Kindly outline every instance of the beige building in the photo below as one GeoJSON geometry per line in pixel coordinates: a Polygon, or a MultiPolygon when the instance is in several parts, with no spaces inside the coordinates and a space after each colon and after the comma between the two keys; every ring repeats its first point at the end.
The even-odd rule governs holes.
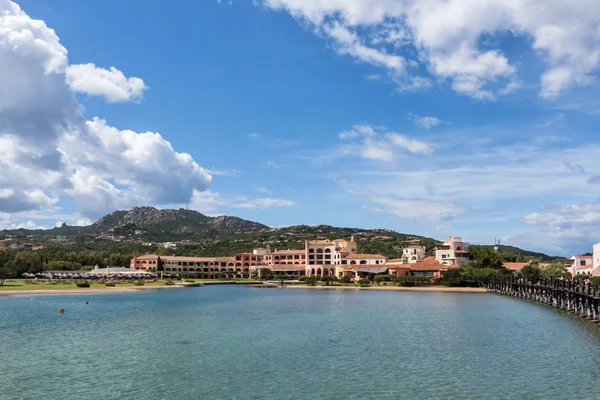
{"type": "Polygon", "coordinates": [[[436,247],[436,253],[435,258],[441,265],[461,265],[469,263],[468,243],[463,242],[462,238],[455,236],[451,236],[446,238],[444,243],[436,247]]]}

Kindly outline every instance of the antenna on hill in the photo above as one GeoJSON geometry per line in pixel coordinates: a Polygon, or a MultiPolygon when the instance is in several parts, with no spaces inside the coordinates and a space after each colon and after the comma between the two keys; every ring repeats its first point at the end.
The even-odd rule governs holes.
{"type": "Polygon", "coordinates": [[[495,237],[494,245],[494,249],[497,253],[499,251],[500,243],[500,239],[496,238],[495,237]]]}

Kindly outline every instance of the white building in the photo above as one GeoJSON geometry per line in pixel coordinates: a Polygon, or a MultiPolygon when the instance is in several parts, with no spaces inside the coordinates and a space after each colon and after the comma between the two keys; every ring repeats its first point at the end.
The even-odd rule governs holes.
{"type": "Polygon", "coordinates": [[[413,264],[418,262],[426,257],[426,250],[424,246],[410,246],[403,249],[402,258],[402,262],[406,264],[407,263],[413,264]]]}
{"type": "Polygon", "coordinates": [[[463,242],[462,238],[455,236],[451,236],[446,238],[445,242],[443,244],[436,247],[436,260],[443,265],[462,265],[469,262],[468,243],[463,242]]]}
{"type": "Polygon", "coordinates": [[[570,259],[572,262],[571,266],[566,269],[573,277],[579,274],[591,275],[594,269],[594,257],[590,255],[591,256],[585,255],[575,255],[570,259]]]}
{"type": "Polygon", "coordinates": [[[600,243],[598,243],[593,246],[593,256],[592,260],[593,270],[592,275],[595,276],[600,276],[600,243]]]}

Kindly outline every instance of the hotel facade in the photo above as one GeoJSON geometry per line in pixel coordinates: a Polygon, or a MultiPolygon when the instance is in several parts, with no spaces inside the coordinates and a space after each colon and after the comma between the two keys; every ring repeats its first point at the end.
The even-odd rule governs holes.
{"type": "Polygon", "coordinates": [[[352,236],[350,240],[342,239],[305,241],[304,249],[271,250],[270,246],[255,249],[250,253],[239,253],[229,257],[196,257],[145,255],[133,257],[130,263],[132,269],[156,271],[160,257],[165,272],[211,279],[228,278],[245,278],[255,275],[260,278],[261,270],[267,269],[274,274],[282,274],[292,278],[306,276],[320,278],[333,275],[339,279],[346,277],[352,280],[371,279],[377,274],[388,273],[400,276],[420,276],[439,278],[445,269],[460,266],[456,261],[463,262],[468,259],[468,253],[463,250],[466,246],[459,237],[448,238],[441,248],[436,249],[436,256],[427,257],[425,246],[411,246],[402,250],[402,257],[390,260],[380,254],[363,254],[357,252],[357,243],[352,236]]]}

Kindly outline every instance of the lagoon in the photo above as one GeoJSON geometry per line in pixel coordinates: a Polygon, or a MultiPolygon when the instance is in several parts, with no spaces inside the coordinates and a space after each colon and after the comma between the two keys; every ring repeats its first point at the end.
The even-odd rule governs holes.
{"type": "Polygon", "coordinates": [[[487,293],[392,292],[295,289],[258,289],[235,285],[117,294],[37,296],[13,296],[0,299],[0,399],[351,399],[600,399],[600,328],[595,324],[548,306],[487,293]]]}

